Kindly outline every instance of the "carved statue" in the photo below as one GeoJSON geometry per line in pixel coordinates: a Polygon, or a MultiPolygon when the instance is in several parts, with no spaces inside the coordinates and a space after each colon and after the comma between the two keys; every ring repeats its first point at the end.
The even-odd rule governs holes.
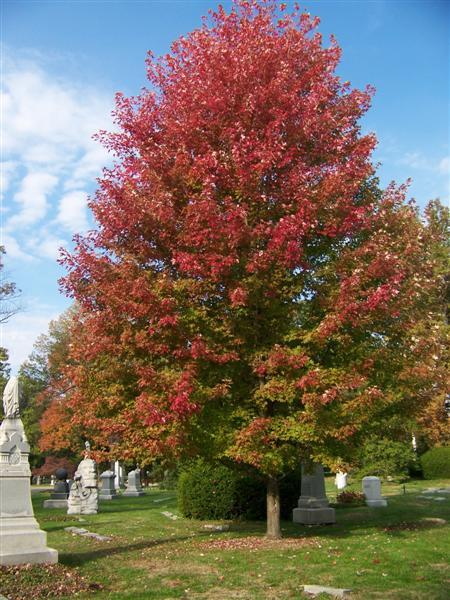
{"type": "Polygon", "coordinates": [[[97,484],[96,465],[95,461],[86,456],[80,463],[74,477],[74,481],[71,487],[68,500],[68,514],[96,514],[98,510],[98,493],[97,484]]]}
{"type": "Polygon", "coordinates": [[[4,389],[3,398],[4,418],[19,418],[19,382],[17,377],[11,377],[8,381],[4,389]]]}

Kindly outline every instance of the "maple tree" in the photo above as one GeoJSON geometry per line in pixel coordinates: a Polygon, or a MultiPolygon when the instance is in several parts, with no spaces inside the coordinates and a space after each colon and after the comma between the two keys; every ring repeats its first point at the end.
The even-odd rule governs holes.
{"type": "Polygon", "coordinates": [[[334,39],[324,48],[315,20],[295,7],[292,15],[272,1],[236,0],[229,15],[220,7],[201,28],[174,42],[170,53],[156,61],[150,53],[147,63],[150,88],[132,99],[117,94],[116,133],[101,132],[99,138],[116,157],[115,167],[106,170],[90,203],[98,229],[77,239],[74,253],[65,252],[62,261],[68,272],[61,285],[81,306],[72,332],[71,363],[63,374],[72,384],[71,393],[48,409],[56,422],[62,414],[94,441],[99,458],[117,453],[142,462],[158,455],[202,454],[225,458],[258,471],[267,480],[267,534],[280,537],[278,479],[304,459],[345,466],[363,434],[383,427],[391,415],[418,410],[427,399],[435,361],[419,374],[420,355],[411,344],[412,333],[429,302],[429,289],[441,283],[430,258],[428,229],[413,206],[405,203],[406,186],[380,191],[371,160],[375,136],[361,134],[359,120],[369,107],[372,89],[355,90],[334,73],[342,53],[334,39]],[[415,375],[414,403],[409,382],[400,388],[398,380],[415,375]]]}

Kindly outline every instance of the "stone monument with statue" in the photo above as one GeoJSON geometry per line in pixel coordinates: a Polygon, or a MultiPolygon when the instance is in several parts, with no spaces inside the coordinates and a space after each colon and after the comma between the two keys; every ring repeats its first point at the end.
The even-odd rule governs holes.
{"type": "Polygon", "coordinates": [[[31,475],[28,457],[30,449],[20,416],[19,407],[19,383],[17,377],[11,377],[4,388],[3,397],[4,418],[0,426],[0,565],[14,565],[30,563],[56,563],[58,559],[58,552],[46,545],[47,534],[39,528],[39,523],[35,520],[31,499],[30,479],[31,475]]]}
{"type": "Polygon", "coordinates": [[[77,470],[74,475],[74,480],[71,486],[67,503],[68,509],[66,514],[97,514],[98,510],[98,489],[96,463],[90,456],[90,444],[86,440],[85,445],[85,452],[83,460],[79,464],[77,470]]]}

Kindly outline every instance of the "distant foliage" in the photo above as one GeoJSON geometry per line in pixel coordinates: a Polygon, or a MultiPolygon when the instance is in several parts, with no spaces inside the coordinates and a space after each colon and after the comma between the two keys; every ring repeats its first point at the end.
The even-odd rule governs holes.
{"type": "Polygon", "coordinates": [[[167,490],[174,490],[177,488],[179,475],[177,469],[168,469],[163,472],[163,476],[160,482],[160,488],[167,490]]]}
{"type": "MultiPolygon", "coordinates": [[[[203,519],[230,519],[240,517],[252,520],[263,520],[266,516],[266,488],[264,479],[237,471],[223,465],[212,465],[200,460],[181,473],[178,483],[178,498],[179,508],[183,515],[190,518],[203,519]]],[[[300,494],[300,477],[298,473],[291,473],[280,481],[281,509],[281,517],[289,520],[292,516],[292,509],[297,505],[297,501],[300,494]]]]}
{"type": "Polygon", "coordinates": [[[364,445],[361,454],[361,466],[358,472],[358,476],[361,477],[372,475],[384,478],[393,477],[407,477],[411,468],[417,469],[417,458],[410,443],[383,438],[370,438],[364,445]]]}
{"type": "Polygon", "coordinates": [[[423,475],[425,479],[429,479],[450,478],[450,446],[444,446],[442,447],[436,447],[431,449],[423,454],[420,459],[422,465],[423,475]]]}
{"type": "Polygon", "coordinates": [[[43,465],[39,467],[32,469],[32,474],[38,476],[45,476],[49,477],[55,474],[55,471],[58,469],[63,468],[67,470],[69,477],[73,477],[76,469],[76,464],[65,457],[61,457],[47,456],[43,465]]]}

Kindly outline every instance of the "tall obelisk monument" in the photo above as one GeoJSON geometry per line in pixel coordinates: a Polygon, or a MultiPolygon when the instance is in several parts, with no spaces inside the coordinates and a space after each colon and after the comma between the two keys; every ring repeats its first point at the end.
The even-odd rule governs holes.
{"type": "Polygon", "coordinates": [[[30,478],[31,474],[28,458],[30,448],[24,430],[19,411],[19,385],[17,377],[11,377],[5,387],[3,397],[4,418],[0,426],[0,565],[10,565],[30,563],[56,563],[58,559],[58,552],[46,546],[47,533],[39,529],[39,525],[34,516],[31,500],[30,478]]]}

